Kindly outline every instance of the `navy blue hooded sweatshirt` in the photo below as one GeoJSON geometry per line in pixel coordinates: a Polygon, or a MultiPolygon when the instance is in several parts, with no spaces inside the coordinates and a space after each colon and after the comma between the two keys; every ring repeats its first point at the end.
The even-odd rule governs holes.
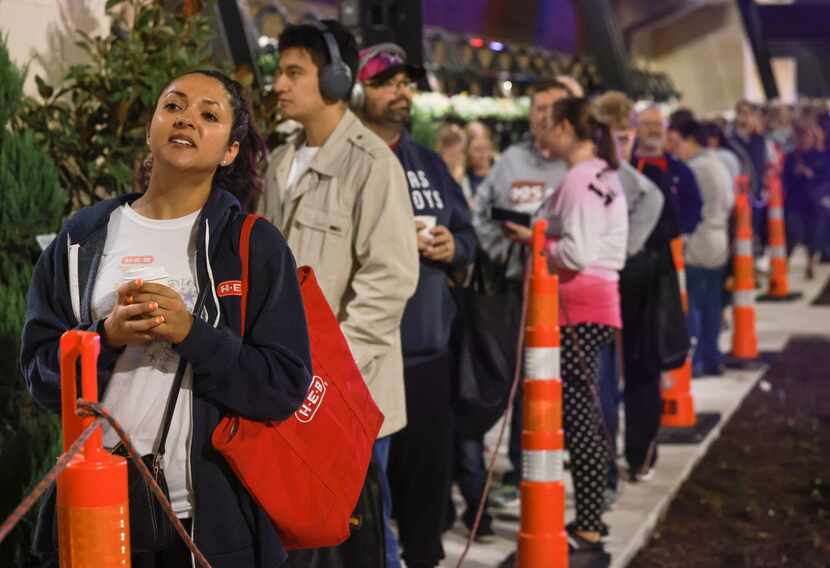
{"type": "MultiPolygon", "coordinates": [[[[201,318],[195,317],[188,338],[172,348],[193,368],[193,392],[190,461],[195,542],[215,568],[272,568],[281,564],[286,556],[280,539],[266,513],[253,501],[220,454],[213,449],[210,439],[214,428],[227,413],[259,420],[283,420],[292,414],[304,400],[310,381],[311,362],[305,316],[293,256],[279,231],[265,221],[256,222],[251,237],[250,260],[252,277],[248,299],[248,316],[244,341],[240,334],[240,296],[218,297],[214,290],[222,282],[240,279],[239,234],[244,217],[234,196],[220,189],[213,189],[198,218],[197,253],[197,277],[199,289],[210,288],[201,318]]],[[[105,242],[109,216],[116,208],[139,197],[137,193],[96,204],[75,214],[37,261],[29,293],[27,315],[22,337],[21,367],[30,392],[40,404],[58,413],[60,404],[59,339],[66,330],[79,329],[103,333],[103,320],[91,321],[91,297],[105,242]],[[80,321],[75,315],[70,294],[68,245],[79,244],[77,264],[80,321]]],[[[103,396],[120,351],[111,348],[102,339],[98,370],[99,396],[103,396]]],[[[44,508],[40,517],[36,549],[40,554],[54,555],[53,516],[44,508]]]]}
{"type": "Polygon", "coordinates": [[[405,365],[418,364],[441,355],[447,351],[452,323],[457,311],[448,286],[449,275],[473,261],[477,242],[471,219],[469,208],[460,187],[452,177],[445,164],[438,154],[416,143],[406,130],[402,130],[400,141],[393,149],[400,161],[407,177],[414,214],[436,216],[436,224],[447,227],[454,237],[455,253],[451,264],[434,262],[421,257],[419,280],[415,293],[407,303],[401,324],[402,346],[405,365]]]}

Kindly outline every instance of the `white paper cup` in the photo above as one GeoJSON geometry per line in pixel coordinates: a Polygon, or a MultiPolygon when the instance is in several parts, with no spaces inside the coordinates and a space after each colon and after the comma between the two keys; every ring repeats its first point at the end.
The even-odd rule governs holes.
{"type": "Polygon", "coordinates": [[[423,224],[424,228],[419,232],[420,236],[426,239],[431,241],[433,239],[432,230],[437,224],[437,217],[430,215],[422,215],[414,217],[415,223],[419,222],[423,224]]]}

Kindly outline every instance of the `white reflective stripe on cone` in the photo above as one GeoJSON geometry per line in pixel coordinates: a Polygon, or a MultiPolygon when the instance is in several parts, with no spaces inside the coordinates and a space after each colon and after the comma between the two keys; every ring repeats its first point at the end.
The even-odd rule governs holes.
{"type": "Polygon", "coordinates": [[[560,349],[557,347],[550,347],[540,348],[528,347],[525,351],[525,378],[528,380],[548,380],[560,378],[560,349]]]}
{"type": "Polygon", "coordinates": [[[770,246],[771,256],[774,257],[786,257],[786,247],[780,245],[770,246]]]}
{"type": "Polygon", "coordinates": [[[769,208],[769,219],[778,220],[782,220],[783,218],[783,212],[781,208],[779,207],[769,208]]]}
{"type": "Polygon", "coordinates": [[[738,256],[752,256],[752,244],[751,240],[747,239],[736,239],[736,245],[735,254],[738,256]]]}
{"type": "Polygon", "coordinates": [[[740,307],[747,307],[754,306],[755,291],[735,291],[733,297],[734,305],[740,307]]]}
{"type": "Polygon", "coordinates": [[[687,281],[686,274],[685,270],[681,270],[677,272],[678,283],[681,294],[687,293],[687,281]]]}
{"type": "Polygon", "coordinates": [[[553,482],[562,481],[563,477],[563,454],[562,450],[523,450],[522,455],[522,479],[531,482],[553,482]]]}

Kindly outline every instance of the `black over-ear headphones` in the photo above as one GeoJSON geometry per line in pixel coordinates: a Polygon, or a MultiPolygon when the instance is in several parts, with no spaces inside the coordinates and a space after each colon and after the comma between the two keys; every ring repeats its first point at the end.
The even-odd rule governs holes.
{"type": "Polygon", "coordinates": [[[352,87],[352,71],[343,60],[336,39],[325,23],[315,19],[308,19],[305,23],[319,30],[326,44],[330,62],[319,69],[319,87],[322,97],[331,101],[347,101],[349,93],[352,87]]]}

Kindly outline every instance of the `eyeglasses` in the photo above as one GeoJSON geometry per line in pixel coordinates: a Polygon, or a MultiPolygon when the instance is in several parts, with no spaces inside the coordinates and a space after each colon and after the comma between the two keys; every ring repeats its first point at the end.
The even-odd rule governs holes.
{"type": "Polygon", "coordinates": [[[397,92],[400,89],[405,89],[411,92],[415,92],[418,88],[416,82],[409,79],[394,81],[393,79],[389,79],[381,82],[368,82],[367,85],[373,88],[397,92]]]}

